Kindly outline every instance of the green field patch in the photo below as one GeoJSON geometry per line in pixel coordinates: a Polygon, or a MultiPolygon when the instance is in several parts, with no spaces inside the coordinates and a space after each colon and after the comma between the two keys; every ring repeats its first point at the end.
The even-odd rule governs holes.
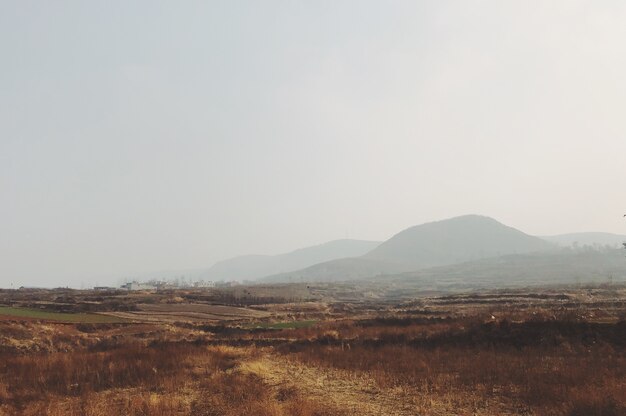
{"type": "Polygon", "coordinates": [[[0,316],[8,316],[22,318],[49,320],[62,322],[81,323],[112,323],[125,322],[125,320],[116,317],[91,313],[68,313],[52,312],[39,309],[0,306],[0,316]]]}
{"type": "Polygon", "coordinates": [[[316,324],[318,322],[315,320],[305,320],[301,321],[274,322],[268,322],[254,323],[247,325],[246,328],[250,329],[254,329],[258,328],[263,329],[290,329],[305,328],[310,327],[316,324]]]}

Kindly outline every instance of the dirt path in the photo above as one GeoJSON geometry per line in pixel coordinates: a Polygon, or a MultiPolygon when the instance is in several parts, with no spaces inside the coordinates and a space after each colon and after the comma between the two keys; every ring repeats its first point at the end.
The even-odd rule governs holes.
{"type": "Polygon", "coordinates": [[[411,395],[399,389],[390,389],[382,390],[376,386],[374,380],[364,377],[356,377],[345,371],[330,369],[321,369],[291,362],[283,357],[267,354],[260,358],[242,363],[238,370],[256,374],[260,377],[269,385],[277,389],[288,389],[294,387],[311,400],[325,405],[331,409],[336,409],[343,414],[370,416],[400,416],[417,415],[411,395]]]}

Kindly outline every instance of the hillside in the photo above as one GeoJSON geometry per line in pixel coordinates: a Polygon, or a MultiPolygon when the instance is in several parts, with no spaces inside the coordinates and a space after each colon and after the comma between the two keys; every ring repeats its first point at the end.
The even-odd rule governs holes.
{"type": "Polygon", "coordinates": [[[212,280],[251,280],[265,276],[288,272],[308,267],[315,264],[337,259],[360,256],[376,247],[381,242],[346,239],[341,239],[314,246],[303,248],[287,253],[273,256],[267,255],[254,255],[240,256],[219,262],[201,274],[204,278],[212,280]]]}
{"type": "Polygon", "coordinates": [[[336,260],[314,265],[302,270],[270,276],[266,281],[330,281],[347,280],[399,273],[431,267],[460,263],[484,258],[549,250],[555,248],[553,244],[502,224],[491,218],[474,215],[468,215],[445,220],[423,224],[409,228],[395,235],[366,254],[358,258],[336,260]]]}
{"type": "Polygon", "coordinates": [[[406,271],[406,268],[399,264],[367,259],[362,257],[357,258],[344,258],[316,264],[303,269],[268,276],[262,279],[264,282],[273,283],[319,282],[332,282],[350,280],[400,273],[406,271]]]}
{"type": "Polygon", "coordinates": [[[521,287],[533,285],[548,285],[565,284],[622,282],[626,281],[626,260],[622,249],[582,250],[560,249],[545,252],[510,255],[409,272],[389,277],[388,281],[406,288],[418,286],[421,290],[444,290],[468,288],[486,288],[521,287]]]}

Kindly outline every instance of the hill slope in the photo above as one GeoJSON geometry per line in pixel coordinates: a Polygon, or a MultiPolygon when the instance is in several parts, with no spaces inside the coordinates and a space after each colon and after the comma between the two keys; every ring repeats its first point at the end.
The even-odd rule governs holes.
{"type": "Polygon", "coordinates": [[[203,273],[203,277],[212,280],[226,280],[243,279],[250,280],[269,275],[287,272],[308,267],[314,264],[341,258],[360,256],[376,247],[380,242],[347,239],[342,239],[300,249],[287,253],[273,256],[267,255],[255,255],[241,256],[218,262],[203,273]]]}
{"type": "Polygon", "coordinates": [[[542,252],[510,255],[415,271],[388,277],[388,282],[394,282],[405,288],[415,286],[423,290],[433,289],[438,290],[469,288],[485,288],[520,287],[530,285],[536,285],[619,282],[626,282],[626,260],[622,249],[582,250],[561,249],[542,252]]]}
{"type": "Polygon", "coordinates": [[[400,273],[406,271],[405,267],[399,264],[367,259],[362,257],[356,258],[344,258],[316,264],[299,270],[267,276],[262,279],[264,282],[273,283],[319,282],[330,282],[350,280],[400,273]]]}

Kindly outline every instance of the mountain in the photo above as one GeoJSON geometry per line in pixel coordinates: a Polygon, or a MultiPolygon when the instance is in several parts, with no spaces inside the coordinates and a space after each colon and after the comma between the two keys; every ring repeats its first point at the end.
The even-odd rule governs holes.
{"type": "Polygon", "coordinates": [[[311,266],[302,270],[270,276],[267,281],[326,281],[345,280],[405,272],[432,267],[447,265],[510,254],[519,254],[549,250],[554,248],[553,244],[502,224],[492,218],[475,215],[468,215],[445,220],[423,224],[409,228],[397,234],[359,258],[335,260],[311,266]]]}
{"type": "Polygon", "coordinates": [[[371,260],[378,260],[401,264],[413,269],[458,263],[472,260],[509,254],[524,253],[544,250],[552,248],[551,244],[537,237],[531,236],[500,223],[492,218],[476,215],[468,215],[440,221],[427,223],[409,228],[397,234],[368,253],[364,257],[371,260]]]}
{"type": "Polygon", "coordinates": [[[547,241],[557,244],[557,245],[566,247],[573,246],[602,246],[621,247],[623,242],[626,242],[626,236],[609,233],[599,232],[584,232],[582,233],[573,233],[550,236],[542,236],[541,238],[547,241]]]}
{"type": "Polygon", "coordinates": [[[381,242],[346,239],[341,239],[314,246],[304,248],[280,255],[251,255],[241,256],[218,262],[202,273],[203,278],[213,280],[251,280],[265,276],[288,272],[331,260],[343,258],[360,256],[376,247],[381,242]]]}

